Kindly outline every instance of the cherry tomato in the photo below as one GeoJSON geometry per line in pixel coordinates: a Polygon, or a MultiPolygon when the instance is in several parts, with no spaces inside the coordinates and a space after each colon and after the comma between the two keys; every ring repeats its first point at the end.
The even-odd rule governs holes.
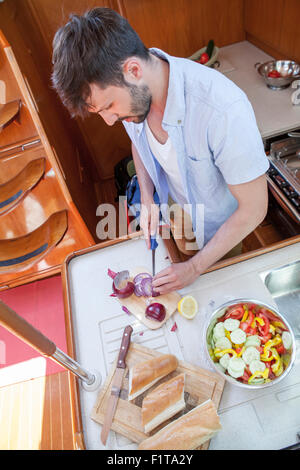
{"type": "Polygon", "coordinates": [[[204,64],[208,62],[209,61],[209,57],[207,53],[205,52],[203,52],[198,60],[199,63],[204,64]]]}
{"type": "Polygon", "coordinates": [[[281,74],[276,70],[272,70],[268,73],[268,77],[273,78],[277,78],[281,77],[281,74]]]}
{"type": "Polygon", "coordinates": [[[283,344],[282,344],[275,346],[276,351],[277,349],[278,354],[282,355],[283,354],[285,353],[285,349],[283,344]]]}
{"type": "Polygon", "coordinates": [[[232,308],[225,314],[225,319],[231,318],[232,319],[236,319],[240,320],[243,316],[245,312],[244,311],[242,306],[236,306],[232,308]]]}

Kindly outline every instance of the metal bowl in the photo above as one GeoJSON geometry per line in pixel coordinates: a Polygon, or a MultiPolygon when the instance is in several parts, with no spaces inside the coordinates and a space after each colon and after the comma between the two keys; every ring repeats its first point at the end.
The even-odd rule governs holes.
{"type": "Polygon", "coordinates": [[[242,298],[222,304],[218,309],[213,312],[207,323],[205,331],[206,351],[210,362],[213,367],[227,382],[245,389],[260,389],[269,387],[276,384],[284,378],[290,371],[294,363],[296,355],[296,344],[293,332],[286,318],[273,307],[257,300],[242,298]],[[265,307],[276,315],[280,321],[281,320],[285,323],[292,338],[292,349],[290,361],[287,367],[281,375],[275,379],[267,383],[261,384],[245,384],[224,373],[212,359],[209,353],[209,348],[213,330],[218,318],[222,317],[228,307],[232,307],[242,303],[250,303],[265,307]]]}
{"type": "Polygon", "coordinates": [[[269,61],[262,64],[260,63],[256,63],[255,66],[258,72],[263,78],[266,84],[270,89],[274,90],[278,90],[288,88],[295,79],[300,78],[300,65],[294,61],[286,60],[272,60],[274,61],[269,61]],[[268,73],[273,70],[278,71],[282,76],[277,78],[268,77],[268,73]]]}

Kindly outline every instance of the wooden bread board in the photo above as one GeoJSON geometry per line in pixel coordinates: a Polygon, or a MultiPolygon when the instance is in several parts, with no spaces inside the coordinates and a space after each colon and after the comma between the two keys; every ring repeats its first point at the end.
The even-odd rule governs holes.
{"type": "MultiPolygon", "coordinates": [[[[133,366],[138,363],[149,360],[162,354],[158,351],[147,348],[135,343],[131,343],[126,360],[127,366],[126,372],[111,429],[112,430],[123,435],[134,442],[139,443],[148,437],[154,434],[160,429],[172,421],[189,411],[196,406],[210,398],[218,409],[225,382],[223,378],[216,373],[200,368],[179,360],[179,365],[176,370],[159,381],[152,387],[132,401],[128,401],[128,368],[133,366]],[[145,434],[142,426],[141,411],[143,398],[158,385],[181,373],[185,373],[185,394],[186,408],[170,419],[163,423],[149,434],[145,434]]],[[[111,384],[116,365],[114,364],[99,395],[90,417],[99,424],[103,424],[108,401],[111,391],[111,384]]],[[[209,440],[197,449],[204,450],[209,447],[209,440]]]]}
{"type": "MultiPolygon", "coordinates": [[[[162,322],[158,322],[150,319],[145,316],[145,312],[147,305],[147,298],[143,297],[139,297],[134,294],[127,298],[118,300],[122,306],[126,307],[129,311],[131,313],[137,317],[139,321],[143,323],[147,328],[152,329],[157,329],[161,327],[173,314],[177,309],[178,303],[181,297],[177,292],[173,292],[161,295],[153,298],[153,302],[158,302],[164,305],[166,309],[166,317],[162,322]]],[[[150,272],[144,268],[137,268],[130,272],[130,275],[132,279],[139,273],[146,272],[150,272]]]]}

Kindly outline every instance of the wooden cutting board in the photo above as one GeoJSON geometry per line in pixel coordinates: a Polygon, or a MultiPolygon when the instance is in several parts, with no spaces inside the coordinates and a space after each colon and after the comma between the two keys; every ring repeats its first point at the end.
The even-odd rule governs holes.
{"type": "MultiPolygon", "coordinates": [[[[120,396],[111,429],[112,430],[123,435],[134,442],[139,443],[148,437],[154,434],[160,429],[172,421],[189,411],[196,406],[210,398],[218,409],[225,382],[223,378],[216,373],[200,368],[179,360],[179,366],[175,371],[165,377],[144,393],[132,401],[128,401],[128,368],[133,366],[138,363],[148,360],[161,355],[160,352],[147,348],[132,342],[127,357],[127,367],[120,396]],[[141,416],[141,410],[143,398],[158,385],[181,373],[185,373],[185,394],[186,408],[170,419],[163,423],[149,434],[145,434],[143,430],[141,416]]],[[[116,363],[112,368],[99,395],[91,414],[91,418],[98,423],[103,424],[108,401],[111,391],[111,384],[116,365],[116,363]]],[[[199,451],[209,448],[209,440],[199,447],[199,451]]]]}
{"type": "MultiPolygon", "coordinates": [[[[172,292],[167,294],[163,294],[157,297],[153,298],[153,302],[158,302],[164,305],[166,309],[166,317],[162,322],[158,322],[150,319],[145,316],[145,312],[147,305],[147,297],[139,297],[134,294],[127,298],[123,299],[118,299],[121,305],[127,308],[129,312],[136,316],[140,322],[141,322],[150,329],[157,329],[161,327],[173,314],[177,310],[177,306],[179,301],[181,297],[177,292],[172,292]]],[[[130,275],[132,279],[138,274],[143,272],[149,272],[147,269],[139,267],[131,271],[130,275]]]]}

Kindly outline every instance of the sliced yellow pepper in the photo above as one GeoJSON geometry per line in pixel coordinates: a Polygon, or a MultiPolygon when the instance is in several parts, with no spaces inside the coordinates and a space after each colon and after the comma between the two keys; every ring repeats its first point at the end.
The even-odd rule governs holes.
{"type": "Polygon", "coordinates": [[[276,376],[277,371],[278,372],[282,365],[282,362],[280,357],[276,349],[275,348],[271,348],[271,350],[270,350],[272,354],[274,359],[275,359],[275,363],[271,366],[272,370],[276,376]]]}
{"type": "Polygon", "coordinates": [[[225,335],[231,342],[230,332],[229,331],[225,329],[225,335]]]}
{"type": "Polygon", "coordinates": [[[255,317],[251,325],[251,328],[255,328],[256,327],[256,323],[258,323],[262,326],[266,325],[265,324],[264,320],[263,319],[259,317],[255,317]]]}
{"type": "Polygon", "coordinates": [[[232,349],[226,349],[222,350],[216,349],[215,348],[214,353],[216,357],[221,357],[226,354],[231,354],[236,357],[237,355],[237,353],[232,349]]]}
{"type": "Polygon", "coordinates": [[[249,313],[248,309],[245,309],[245,312],[242,318],[241,322],[245,322],[247,320],[249,313]]]}
{"type": "Polygon", "coordinates": [[[274,336],[275,332],[275,328],[271,323],[269,326],[269,332],[273,334],[274,336]]]}
{"type": "Polygon", "coordinates": [[[272,324],[273,326],[278,327],[282,329],[286,329],[285,325],[281,322],[279,321],[273,321],[272,324]]]}
{"type": "Polygon", "coordinates": [[[248,383],[251,383],[255,378],[260,377],[264,377],[262,378],[267,379],[269,374],[269,369],[267,368],[263,371],[255,371],[248,380],[248,383]]]}
{"type": "Polygon", "coordinates": [[[267,341],[267,342],[264,347],[264,354],[266,354],[268,350],[274,346],[275,346],[282,342],[281,336],[277,335],[271,340],[267,341]]]}

